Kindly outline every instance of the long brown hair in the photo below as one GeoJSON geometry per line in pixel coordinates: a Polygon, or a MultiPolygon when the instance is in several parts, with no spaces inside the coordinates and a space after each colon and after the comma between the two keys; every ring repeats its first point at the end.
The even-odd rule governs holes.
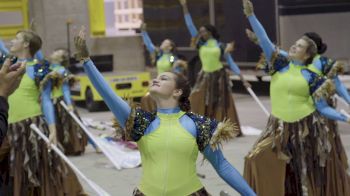
{"type": "Polygon", "coordinates": [[[34,32],[30,30],[21,30],[17,32],[17,34],[22,33],[24,41],[29,43],[29,51],[31,56],[33,57],[36,53],[36,52],[40,50],[42,46],[42,40],[39,35],[38,35],[34,32]]]}
{"type": "Polygon", "coordinates": [[[60,64],[65,67],[67,67],[69,64],[69,56],[68,51],[64,48],[58,48],[53,51],[63,51],[63,53],[61,57],[61,61],[60,64]]]}
{"type": "Polygon", "coordinates": [[[315,43],[317,47],[317,53],[319,54],[323,54],[327,49],[327,44],[323,42],[323,41],[320,35],[315,32],[308,32],[304,34],[306,36],[315,42],[315,43]]]}
{"type": "Polygon", "coordinates": [[[182,90],[182,94],[179,98],[179,106],[182,111],[189,112],[191,108],[189,98],[191,91],[191,87],[189,82],[185,76],[179,73],[175,72],[170,72],[172,73],[176,76],[175,80],[176,84],[176,88],[182,90]]]}

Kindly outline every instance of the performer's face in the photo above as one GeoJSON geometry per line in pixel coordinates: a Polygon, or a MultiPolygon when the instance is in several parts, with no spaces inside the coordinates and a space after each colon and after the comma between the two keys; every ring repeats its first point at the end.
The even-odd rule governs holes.
{"type": "Polygon", "coordinates": [[[65,52],[64,50],[55,50],[51,55],[50,57],[51,61],[59,62],[63,61],[63,57],[65,52]]]}
{"type": "Polygon", "coordinates": [[[149,90],[152,97],[157,98],[168,98],[173,97],[176,99],[181,95],[182,91],[183,90],[177,89],[176,88],[176,79],[175,81],[176,75],[170,72],[165,72],[161,74],[159,74],[157,78],[153,79],[149,90]]]}
{"type": "Polygon", "coordinates": [[[300,39],[296,41],[295,44],[290,47],[289,53],[289,57],[294,60],[301,61],[299,62],[304,62],[308,59],[310,55],[308,54],[307,53],[308,44],[304,39],[300,39]]]}
{"type": "Polygon", "coordinates": [[[14,54],[15,54],[24,50],[24,49],[29,47],[29,43],[25,41],[24,40],[24,36],[22,32],[21,32],[16,35],[16,37],[12,40],[11,41],[11,45],[10,52],[14,54]]]}
{"type": "Polygon", "coordinates": [[[205,40],[208,40],[212,35],[203,25],[201,28],[200,26],[199,33],[201,38],[205,40]]]}
{"type": "Polygon", "coordinates": [[[165,39],[160,46],[160,49],[164,51],[169,52],[172,50],[172,45],[170,40],[169,39],[165,39]]]}

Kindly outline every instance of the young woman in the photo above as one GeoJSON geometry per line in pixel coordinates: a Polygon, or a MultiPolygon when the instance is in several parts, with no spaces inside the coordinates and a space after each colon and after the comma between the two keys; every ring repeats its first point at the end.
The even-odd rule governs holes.
{"type": "Polygon", "coordinates": [[[269,39],[264,29],[255,16],[253,10],[253,4],[248,0],[243,0],[244,12],[257,36],[259,45],[263,50],[265,57],[259,67],[263,69],[272,76],[270,90],[272,113],[267,124],[266,130],[260,137],[250,152],[246,157],[244,175],[248,182],[259,195],[325,195],[327,181],[334,178],[325,172],[325,167],[331,148],[328,136],[328,129],[326,124],[320,114],[332,119],[346,122],[350,122],[344,115],[338,113],[332,108],[328,106],[326,101],[328,96],[332,94],[334,87],[331,80],[320,77],[315,73],[308,69],[307,66],[313,59],[317,52],[317,47],[314,41],[306,36],[301,37],[290,49],[288,53],[281,53],[269,39]]]}
{"type": "Polygon", "coordinates": [[[233,129],[232,124],[227,122],[219,123],[214,120],[188,112],[190,108],[188,97],[190,93],[190,87],[187,80],[180,74],[173,72],[164,72],[151,82],[150,93],[157,105],[157,113],[150,113],[138,108],[132,108],[112,91],[102,76],[89,58],[89,55],[84,37],[84,33],[80,32],[79,36],[75,37],[75,45],[77,49],[77,55],[82,62],[85,70],[89,78],[117,119],[120,125],[125,127],[124,137],[129,140],[136,141],[141,154],[143,171],[142,175],[141,182],[133,194],[138,196],[147,195],[200,195],[204,196],[209,195],[199,180],[196,173],[196,163],[198,151],[202,152],[207,160],[209,160],[220,176],[231,186],[243,195],[255,195],[238,172],[226,161],[220,149],[220,144],[223,139],[228,139],[233,136],[233,129]]]}
{"type": "Polygon", "coordinates": [[[66,68],[68,64],[69,59],[67,50],[61,49],[57,49],[51,54],[50,59],[50,72],[42,83],[43,86],[47,81],[52,80],[54,84],[53,85],[53,89],[51,97],[54,105],[56,117],[56,126],[58,131],[57,135],[58,141],[64,147],[65,154],[70,155],[78,155],[84,153],[86,144],[87,144],[87,139],[86,135],[80,126],[74,120],[63,107],[60,103],[63,99],[70,111],[74,111],[77,116],[79,116],[77,112],[74,108],[71,98],[70,90],[70,86],[74,80],[73,75],[69,73],[66,68]]]}
{"type": "Polygon", "coordinates": [[[199,56],[202,64],[202,69],[197,78],[197,80],[190,98],[192,105],[192,111],[196,113],[220,120],[227,118],[238,125],[237,135],[241,135],[241,132],[239,120],[232,95],[231,83],[229,76],[220,60],[221,60],[222,55],[229,65],[231,71],[240,76],[241,79],[246,87],[250,87],[249,83],[245,81],[238,67],[234,62],[230,54],[233,49],[233,46],[229,44],[227,46],[219,41],[219,35],[215,27],[211,25],[200,26],[199,33],[193,23],[187,7],[187,0],[179,0],[183,8],[186,25],[193,39],[199,52],[199,56]]]}
{"type": "MultiPolygon", "coordinates": [[[[144,22],[141,26],[141,34],[145,45],[147,49],[151,56],[152,63],[156,65],[157,70],[157,74],[169,71],[173,71],[185,74],[186,76],[187,68],[187,63],[177,57],[176,52],[176,46],[173,41],[169,39],[165,39],[161,44],[159,48],[155,47],[150,38],[146,30],[146,25],[144,22]]],[[[156,103],[152,99],[148,92],[141,100],[141,108],[147,111],[152,112],[156,111],[156,103]]]]}
{"type": "Polygon", "coordinates": [[[74,174],[59,158],[55,153],[50,151],[44,141],[37,136],[30,128],[30,124],[34,123],[47,135],[52,143],[57,144],[54,110],[51,99],[51,93],[52,85],[51,81],[48,82],[39,89],[40,83],[49,72],[48,66],[44,64],[38,64],[33,58],[35,53],[41,48],[42,42],[40,37],[32,31],[23,30],[18,32],[16,36],[11,42],[10,52],[18,58],[18,61],[26,61],[26,71],[17,90],[8,98],[9,104],[9,127],[7,135],[0,149],[0,158],[3,164],[10,163],[1,173],[4,183],[2,187],[4,195],[13,195],[17,196],[28,195],[80,195],[84,194],[82,188],[74,174]]]}
{"type": "MultiPolygon", "coordinates": [[[[327,125],[329,129],[329,136],[331,147],[330,156],[327,160],[326,167],[326,172],[328,176],[332,176],[332,179],[327,181],[325,195],[346,195],[350,193],[350,177],[346,170],[349,168],[347,156],[339,134],[337,121],[330,119],[325,119],[327,125]],[[336,182],[343,182],[341,183],[334,183],[336,182]]],[[[304,35],[311,39],[316,43],[317,49],[317,54],[314,58],[312,63],[308,65],[308,68],[322,77],[326,77],[331,78],[336,88],[336,93],[341,97],[350,105],[350,97],[349,93],[338,77],[338,73],[341,73],[344,69],[343,65],[336,61],[322,55],[327,49],[327,45],[323,41],[321,37],[315,32],[308,32],[304,34],[304,35]]],[[[335,107],[337,106],[333,97],[330,97],[327,101],[330,106],[335,107]]]]}

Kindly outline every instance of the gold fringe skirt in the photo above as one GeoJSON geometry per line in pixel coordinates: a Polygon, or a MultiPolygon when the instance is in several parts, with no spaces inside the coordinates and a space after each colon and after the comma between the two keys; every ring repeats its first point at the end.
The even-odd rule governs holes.
{"type": "Polygon", "coordinates": [[[326,185],[333,176],[326,171],[328,161],[332,153],[331,151],[332,145],[329,139],[329,131],[323,118],[316,112],[313,113],[297,122],[291,123],[284,122],[272,116],[270,116],[266,129],[257,141],[252,149],[245,158],[244,176],[247,181],[259,196],[276,196],[291,195],[295,196],[308,195],[325,195],[326,191],[326,185]]]}
{"type": "Polygon", "coordinates": [[[30,129],[30,124],[35,123],[41,131],[42,130],[46,135],[49,135],[49,130],[47,125],[41,116],[37,116],[20,121],[9,125],[8,131],[4,141],[1,146],[0,151],[1,177],[3,182],[1,190],[4,195],[8,195],[21,196],[25,195],[36,196],[86,195],[82,187],[72,170],[52,151],[49,152],[47,145],[35,132],[30,129]]]}
{"type": "MultiPolygon", "coordinates": [[[[59,98],[56,100],[54,100],[54,104],[56,116],[56,120],[57,136],[58,141],[62,146],[66,155],[78,155],[83,154],[85,150],[85,146],[87,145],[87,136],[83,130],[63,107],[59,102],[64,99],[63,98],[59,98]]],[[[74,109],[74,112],[77,117],[80,118],[78,113],[76,109],[74,109]]]]}
{"type": "Polygon", "coordinates": [[[222,122],[225,118],[228,119],[236,125],[238,129],[236,135],[239,136],[242,134],[239,121],[238,115],[235,107],[234,100],[232,94],[232,84],[229,78],[229,73],[223,68],[215,72],[207,73],[202,70],[199,74],[195,85],[190,96],[191,110],[193,112],[211,118],[215,119],[222,122]]]}
{"type": "Polygon", "coordinates": [[[341,196],[345,196],[350,195],[350,177],[347,171],[349,167],[346,152],[342,143],[338,130],[338,126],[336,121],[331,120],[327,119],[326,122],[329,128],[329,139],[332,148],[330,154],[329,158],[327,159],[326,166],[326,174],[327,178],[326,185],[326,190],[324,195],[329,196],[334,196],[332,195],[341,196]]]}

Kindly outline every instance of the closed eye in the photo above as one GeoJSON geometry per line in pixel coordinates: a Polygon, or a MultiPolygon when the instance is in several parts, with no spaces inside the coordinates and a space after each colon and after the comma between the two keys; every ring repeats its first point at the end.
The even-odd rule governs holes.
{"type": "Polygon", "coordinates": [[[169,77],[164,75],[162,75],[162,77],[161,75],[159,79],[162,80],[169,80],[169,77]]]}

